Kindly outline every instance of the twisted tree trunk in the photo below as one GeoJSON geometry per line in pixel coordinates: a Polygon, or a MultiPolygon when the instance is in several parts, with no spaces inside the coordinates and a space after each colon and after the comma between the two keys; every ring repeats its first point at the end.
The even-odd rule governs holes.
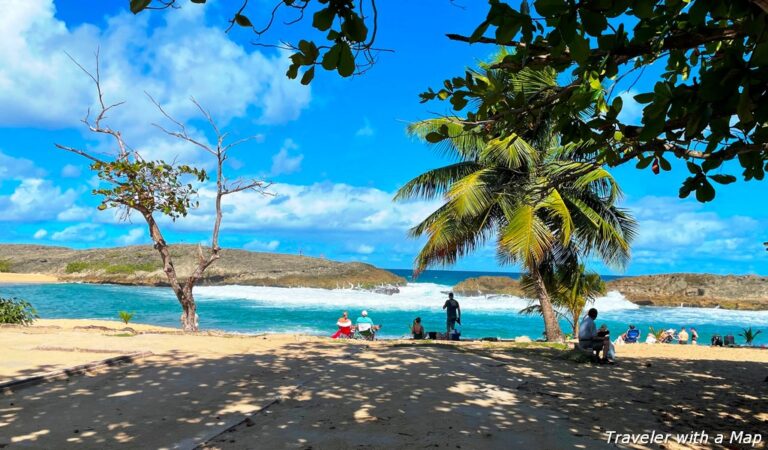
{"type": "Polygon", "coordinates": [[[547,289],[538,267],[534,267],[531,271],[531,275],[535,281],[536,292],[541,309],[545,327],[545,332],[547,341],[552,342],[564,342],[564,337],[559,322],[556,315],[547,289]]]}

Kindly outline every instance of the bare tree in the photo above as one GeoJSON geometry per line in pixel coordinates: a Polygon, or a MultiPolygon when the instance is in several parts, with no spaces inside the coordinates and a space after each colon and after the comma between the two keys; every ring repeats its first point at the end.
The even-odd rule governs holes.
{"type": "Polygon", "coordinates": [[[215,146],[190,136],[184,125],[167,113],[157,101],[147,94],[150,100],[166,118],[174,124],[176,130],[169,130],[158,124],[152,124],[169,135],[198,147],[214,157],[216,161],[216,186],[215,211],[210,248],[204,250],[202,246],[198,246],[197,263],[192,272],[184,279],[179,279],[169,247],[154,215],[158,212],[174,220],[187,215],[190,209],[200,205],[194,198],[198,192],[186,178],[193,177],[202,183],[208,179],[208,174],[203,170],[180,164],[144,160],[139,153],[127,145],[120,131],[111,128],[104,123],[108,112],[123,103],[105,104],[100,78],[99,59],[97,51],[95,75],[74,60],[75,64],[89,76],[94,83],[98,94],[99,112],[92,121],[90,111],[82,121],[92,133],[108,135],[117,146],[116,155],[101,156],[92,152],[55,143],[57,148],[77,154],[90,160],[90,168],[110,187],[94,189],[93,194],[102,196],[102,202],[98,209],[117,208],[122,209],[121,219],[127,220],[132,212],[138,212],[147,223],[152,241],[162,260],[164,272],[183,310],[181,321],[184,331],[198,331],[198,323],[193,289],[208,267],[220,258],[219,236],[222,219],[222,201],[225,196],[242,191],[254,191],[264,195],[272,195],[267,191],[271,183],[255,179],[230,181],[225,178],[223,168],[230,149],[252,138],[243,139],[226,144],[227,132],[221,132],[210,113],[193,98],[191,100],[207,121],[216,137],[215,146]]]}

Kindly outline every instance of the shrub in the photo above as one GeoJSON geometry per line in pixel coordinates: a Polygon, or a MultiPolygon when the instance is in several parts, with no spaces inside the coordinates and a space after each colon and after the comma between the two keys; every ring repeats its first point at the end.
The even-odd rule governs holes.
{"type": "Polygon", "coordinates": [[[763,330],[759,330],[753,331],[751,326],[750,328],[745,328],[744,327],[743,332],[738,335],[744,337],[746,346],[747,345],[752,345],[752,344],[758,334],[759,335],[762,331],[763,330]]]}
{"type": "Polygon", "coordinates": [[[11,262],[8,260],[0,260],[0,273],[9,272],[11,271],[11,262]]]}
{"type": "Polygon", "coordinates": [[[82,261],[75,261],[77,262],[72,262],[67,264],[65,271],[67,273],[73,273],[80,272],[89,268],[90,264],[86,262],[82,261]]]}
{"type": "Polygon", "coordinates": [[[122,321],[127,325],[133,317],[135,313],[131,313],[124,311],[119,311],[119,316],[122,321]]]}
{"type": "Polygon", "coordinates": [[[107,265],[105,269],[106,273],[113,274],[121,273],[124,274],[131,274],[140,271],[151,272],[157,269],[159,267],[153,263],[142,263],[140,264],[127,264],[107,265]]]}
{"type": "Polygon", "coordinates": [[[0,297],[0,323],[7,324],[31,325],[35,319],[39,318],[36,311],[29,302],[20,299],[12,298],[4,298],[0,297]]]}

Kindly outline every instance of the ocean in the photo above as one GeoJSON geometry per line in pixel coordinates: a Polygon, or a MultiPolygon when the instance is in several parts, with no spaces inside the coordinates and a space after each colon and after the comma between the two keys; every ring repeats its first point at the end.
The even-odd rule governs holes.
{"type": "MultiPolygon", "coordinates": [[[[419,315],[427,331],[445,331],[445,315],[442,306],[451,287],[466,278],[502,273],[428,270],[415,281],[410,278],[410,270],[390,270],[409,279],[408,285],[400,288],[400,293],[389,295],[353,290],[336,290],[242,286],[202,286],[195,289],[201,328],[243,333],[304,333],[318,335],[331,335],[335,330],[335,323],[342,311],[347,310],[354,321],[365,308],[376,324],[382,324],[381,337],[396,338],[409,335],[408,325],[419,315]]],[[[0,297],[19,297],[31,302],[42,318],[76,318],[118,320],[118,311],[134,312],[134,322],[179,327],[180,306],[170,288],[77,284],[50,284],[46,285],[0,285],[0,297]]],[[[696,327],[700,336],[700,344],[708,343],[712,334],[733,334],[738,344],[744,341],[738,335],[745,326],[765,330],[754,342],[758,345],[768,345],[768,311],[734,311],[706,308],[640,307],[626,300],[617,292],[610,292],[595,301],[594,306],[599,310],[598,325],[606,323],[614,337],[622,333],[633,323],[642,331],[644,339],[649,327],[664,328],[696,327]]],[[[535,340],[543,335],[543,322],[540,317],[519,315],[518,311],[528,305],[528,300],[509,296],[464,297],[456,295],[462,310],[462,338],[507,337],[527,336],[535,340]]],[[[572,331],[564,320],[562,324],[564,332],[572,331]]],[[[506,275],[516,277],[520,274],[511,273],[506,275]]]]}

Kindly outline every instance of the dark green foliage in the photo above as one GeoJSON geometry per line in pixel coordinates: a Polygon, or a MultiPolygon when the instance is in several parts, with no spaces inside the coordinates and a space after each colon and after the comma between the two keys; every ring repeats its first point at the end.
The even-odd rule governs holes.
{"type": "Polygon", "coordinates": [[[151,161],[119,159],[111,162],[98,161],[91,164],[91,169],[97,172],[99,178],[110,183],[113,187],[94,189],[92,194],[102,196],[103,200],[98,209],[103,210],[109,207],[125,207],[136,210],[144,214],[158,211],[174,220],[187,214],[189,209],[199,204],[192,200],[196,192],[192,185],[181,181],[185,176],[190,175],[201,182],[207,179],[206,171],[185,165],[174,166],[161,161],[151,161]]]}
{"type": "Polygon", "coordinates": [[[0,297],[0,324],[6,324],[31,325],[35,319],[39,318],[36,311],[29,302],[20,299],[12,298],[4,298],[0,297]]]}
{"type": "Polygon", "coordinates": [[[7,260],[0,260],[0,273],[9,272],[11,271],[11,262],[7,260]]]}
{"type": "Polygon", "coordinates": [[[518,74],[525,68],[555,68],[559,79],[572,78],[570,85],[539,91],[535,100],[526,105],[509,104],[507,96],[486,92],[485,83],[471,72],[444,82],[444,87],[422,93],[422,100],[449,100],[455,110],[463,110],[471,99],[476,106],[466,113],[468,130],[491,125],[505,135],[520,134],[545,111],[553,113],[557,129],[565,142],[585,141],[584,154],[613,167],[638,158],[637,168],[670,171],[670,157],[686,160],[690,174],[678,192],[682,198],[694,193],[699,201],[706,202],[715,198],[715,184],[730,184],[736,177],[722,173],[725,161],[738,159],[744,180],[762,180],[768,165],[768,18],[756,1],[680,0],[637,0],[568,2],[561,0],[535,0],[531,8],[525,0],[518,9],[498,0],[491,0],[487,17],[470,36],[448,35],[453,39],[469,42],[505,45],[515,48],[497,67],[518,74]],[[641,127],[618,120],[623,104],[618,98],[609,104],[609,90],[617,78],[628,76],[627,80],[644,75],[643,68],[659,60],[667,64],[652,91],[634,96],[644,107],[641,127]]]}
{"type": "Polygon", "coordinates": [[[756,337],[761,333],[762,333],[762,330],[759,330],[753,331],[751,326],[750,328],[745,328],[744,327],[743,332],[738,335],[744,337],[746,346],[747,345],[752,345],[753,342],[756,337]]]}

